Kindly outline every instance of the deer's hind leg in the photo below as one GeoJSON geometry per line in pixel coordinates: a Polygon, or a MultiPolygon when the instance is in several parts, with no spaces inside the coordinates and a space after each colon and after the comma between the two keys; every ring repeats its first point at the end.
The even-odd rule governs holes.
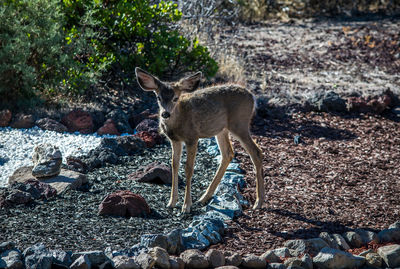
{"type": "Polygon", "coordinates": [[[229,138],[229,133],[227,129],[222,130],[216,137],[217,141],[222,157],[221,162],[217,171],[212,181],[206,191],[198,201],[204,204],[211,198],[220,182],[222,177],[224,174],[229,164],[232,160],[234,156],[234,152],[229,138]]]}

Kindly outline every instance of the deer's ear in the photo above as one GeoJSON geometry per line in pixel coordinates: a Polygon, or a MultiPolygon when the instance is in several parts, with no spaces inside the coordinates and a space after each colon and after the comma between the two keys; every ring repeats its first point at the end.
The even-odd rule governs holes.
{"type": "Polygon", "coordinates": [[[179,83],[182,90],[185,91],[189,92],[193,91],[197,89],[200,83],[200,80],[202,76],[202,72],[198,71],[200,72],[195,73],[195,74],[185,78],[181,79],[180,83],[179,83]]]}
{"type": "Polygon", "coordinates": [[[158,79],[154,77],[154,76],[150,74],[138,67],[136,67],[135,70],[137,81],[141,88],[146,91],[155,91],[158,89],[157,82],[158,79]]]}

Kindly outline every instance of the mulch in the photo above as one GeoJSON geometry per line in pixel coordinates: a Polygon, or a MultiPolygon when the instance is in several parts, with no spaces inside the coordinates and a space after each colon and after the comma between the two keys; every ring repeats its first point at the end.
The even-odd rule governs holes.
{"type": "MultiPolygon", "coordinates": [[[[212,247],[218,249],[237,252],[241,254],[251,253],[262,254],[267,250],[283,246],[284,240],[317,237],[320,232],[340,233],[357,228],[364,228],[374,231],[384,229],[399,219],[400,209],[400,124],[398,119],[374,115],[336,115],[312,112],[304,113],[300,112],[284,119],[257,119],[253,127],[253,137],[264,152],[264,174],[266,182],[266,206],[260,210],[245,208],[244,214],[229,223],[230,227],[224,237],[222,243],[212,247]],[[294,140],[295,135],[300,135],[300,143],[295,145],[294,140]]],[[[234,142],[236,157],[242,164],[242,168],[247,171],[246,179],[248,187],[242,192],[251,205],[255,200],[255,176],[251,161],[238,142],[234,142]]]]}

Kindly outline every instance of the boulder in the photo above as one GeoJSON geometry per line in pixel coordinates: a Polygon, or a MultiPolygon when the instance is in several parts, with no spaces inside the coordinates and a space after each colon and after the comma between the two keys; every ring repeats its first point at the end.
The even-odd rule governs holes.
{"type": "Polygon", "coordinates": [[[328,233],[326,232],[321,232],[319,235],[319,237],[323,239],[329,246],[330,247],[335,249],[339,249],[339,246],[335,239],[328,233]]]}
{"type": "Polygon", "coordinates": [[[305,254],[301,257],[295,257],[289,258],[284,261],[284,265],[288,268],[295,268],[312,269],[313,267],[313,262],[311,258],[308,254],[305,254]]]}
{"type": "Polygon", "coordinates": [[[168,252],[163,248],[158,247],[154,247],[150,252],[150,254],[153,258],[155,261],[155,266],[156,266],[162,269],[169,269],[171,268],[171,264],[170,264],[168,252]]]}
{"type": "Polygon", "coordinates": [[[66,126],[59,122],[55,120],[48,118],[44,118],[37,120],[35,123],[35,125],[44,130],[54,131],[59,133],[63,133],[68,131],[68,129],[66,126]]]}
{"type": "Polygon", "coordinates": [[[12,116],[12,114],[10,110],[6,109],[7,110],[1,110],[0,113],[0,127],[7,127],[9,124],[11,120],[12,116]]]}
{"type": "Polygon", "coordinates": [[[77,252],[72,254],[71,259],[74,261],[80,258],[80,257],[84,257],[86,258],[84,259],[89,261],[91,266],[95,266],[97,267],[103,264],[109,260],[109,259],[105,254],[103,251],[84,251],[82,252],[77,252]]]}
{"type": "Polygon", "coordinates": [[[168,239],[166,235],[160,234],[145,234],[143,235],[142,235],[140,240],[141,240],[140,244],[148,248],[161,247],[159,248],[167,249],[168,247],[168,239]]]}
{"type": "Polygon", "coordinates": [[[205,255],[209,263],[209,266],[213,268],[218,267],[225,265],[225,258],[224,254],[220,251],[215,249],[211,249],[207,251],[205,255]]]}
{"type": "MultiPolygon", "coordinates": [[[[74,190],[78,188],[83,184],[88,183],[88,179],[86,175],[70,170],[65,169],[61,169],[61,171],[59,175],[55,177],[40,179],[40,182],[48,184],[56,190],[58,194],[63,192],[68,189],[74,190]]],[[[12,185],[16,183],[24,183],[32,179],[32,166],[26,166],[24,167],[18,168],[8,180],[8,185],[12,185]]]]}
{"type": "Polygon", "coordinates": [[[238,269],[240,268],[235,266],[229,265],[224,266],[216,267],[216,269],[238,269]]]}
{"type": "Polygon", "coordinates": [[[12,184],[12,188],[20,190],[26,192],[30,193],[33,198],[36,199],[48,199],[57,195],[57,190],[50,185],[50,184],[34,179],[28,179],[26,182],[22,183],[17,183],[13,185],[12,184]]]}
{"type": "Polygon", "coordinates": [[[391,268],[399,267],[400,265],[400,245],[396,244],[394,245],[389,245],[380,247],[377,252],[382,258],[386,265],[391,268]]]}
{"type": "Polygon", "coordinates": [[[33,268],[38,269],[51,269],[53,261],[53,257],[52,255],[43,244],[40,243],[35,245],[24,250],[23,255],[25,258],[25,265],[27,269],[33,268]]]}
{"type": "Polygon", "coordinates": [[[318,254],[318,255],[313,258],[313,263],[319,268],[325,269],[348,268],[358,268],[365,264],[365,257],[355,256],[347,252],[327,247],[324,247],[318,254]]]}
{"type": "Polygon", "coordinates": [[[123,256],[117,256],[112,258],[112,263],[113,261],[114,268],[119,269],[140,269],[140,265],[137,263],[133,257],[123,256]]]}
{"type": "Polygon", "coordinates": [[[241,264],[243,259],[242,256],[237,253],[227,251],[227,252],[224,253],[225,259],[225,264],[227,265],[239,267],[241,264]]]}
{"type": "Polygon", "coordinates": [[[181,258],[177,257],[176,258],[172,258],[169,260],[171,267],[171,269],[183,269],[185,268],[185,264],[181,258]]]}
{"type": "Polygon", "coordinates": [[[347,241],[350,246],[350,247],[355,248],[359,248],[363,246],[364,245],[362,237],[357,233],[353,231],[349,231],[342,234],[343,238],[347,241]]]}
{"type": "Polygon", "coordinates": [[[50,252],[53,258],[53,267],[64,268],[69,268],[72,263],[72,261],[70,253],[67,252],[62,250],[50,250],[50,252]]]}
{"type": "Polygon", "coordinates": [[[261,255],[262,259],[266,260],[269,263],[281,263],[282,261],[282,259],[276,255],[274,251],[273,250],[269,250],[267,251],[261,255]]]}
{"type": "Polygon", "coordinates": [[[32,175],[38,178],[57,176],[61,170],[62,156],[61,152],[58,147],[50,144],[44,143],[46,144],[40,144],[35,147],[32,158],[34,165],[32,171],[32,175]]]}
{"type": "Polygon", "coordinates": [[[244,255],[243,260],[241,266],[242,266],[246,268],[260,269],[264,269],[265,268],[267,264],[266,261],[259,256],[252,254],[250,254],[245,256],[244,255]]]}
{"type": "Polygon", "coordinates": [[[0,195],[0,208],[2,208],[14,205],[31,203],[30,202],[34,200],[33,199],[31,195],[29,193],[15,189],[10,189],[0,195]]]}
{"type": "Polygon", "coordinates": [[[94,125],[93,120],[93,119],[90,113],[84,111],[77,109],[79,110],[74,110],[70,112],[62,118],[61,123],[65,125],[68,129],[69,132],[79,132],[83,134],[88,134],[93,132],[94,125]]]}
{"type": "Polygon", "coordinates": [[[267,268],[270,269],[285,269],[287,268],[284,264],[280,263],[270,263],[267,268]]]}
{"type": "Polygon", "coordinates": [[[115,122],[111,119],[107,119],[103,125],[102,127],[101,127],[96,131],[98,135],[106,135],[104,134],[113,135],[120,135],[120,133],[117,128],[115,122]]]}
{"type": "Polygon", "coordinates": [[[396,222],[390,225],[389,228],[390,229],[396,228],[400,229],[400,221],[396,221],[396,222]]]}
{"type": "Polygon", "coordinates": [[[12,128],[25,129],[31,128],[35,125],[35,121],[33,115],[18,113],[13,120],[10,125],[12,128]]]}
{"type": "Polygon", "coordinates": [[[378,235],[378,236],[380,243],[396,242],[400,241],[400,228],[392,228],[390,229],[385,229],[379,232],[378,235]]]}
{"type": "Polygon", "coordinates": [[[150,254],[146,253],[141,253],[136,257],[136,261],[140,266],[140,268],[145,269],[149,269],[153,268],[156,262],[155,260],[150,254]]]}
{"type": "Polygon", "coordinates": [[[347,243],[345,239],[339,234],[333,234],[332,236],[335,240],[338,245],[339,245],[340,249],[345,250],[351,249],[350,248],[350,247],[347,243]]]}
{"type": "Polygon", "coordinates": [[[133,133],[133,129],[131,127],[129,123],[128,116],[125,112],[120,109],[117,109],[113,110],[106,115],[106,118],[112,120],[114,126],[118,133],[128,133],[132,134],[133,133]]]}
{"type": "Polygon", "coordinates": [[[302,254],[306,253],[310,254],[314,256],[322,249],[325,247],[329,247],[329,245],[321,238],[311,238],[313,239],[301,240],[303,239],[289,240],[284,243],[284,246],[290,249],[295,251],[294,256],[298,256],[302,254]]]}
{"type": "Polygon", "coordinates": [[[122,190],[110,194],[106,196],[99,206],[99,215],[123,216],[124,217],[134,217],[146,215],[150,214],[150,208],[144,198],[138,194],[133,193],[127,190],[122,190]]]}
{"type": "Polygon", "coordinates": [[[375,253],[369,253],[365,256],[366,260],[366,265],[367,267],[376,268],[381,268],[382,266],[383,260],[381,256],[379,254],[375,253]]]}
{"type": "Polygon", "coordinates": [[[149,131],[141,131],[134,135],[136,136],[142,140],[143,140],[146,145],[147,148],[150,148],[157,144],[161,144],[163,141],[163,139],[158,132],[153,131],[147,132],[149,131]]]}
{"type": "Polygon", "coordinates": [[[152,183],[156,183],[171,184],[172,180],[172,174],[171,169],[168,165],[160,163],[155,162],[148,165],[142,169],[135,172],[129,175],[128,174],[128,179],[133,180],[135,180],[139,182],[152,183]]]}
{"type": "Polygon", "coordinates": [[[16,249],[9,249],[11,250],[1,251],[0,252],[0,268],[20,269],[22,269],[24,266],[22,259],[22,255],[20,251],[16,249]]]}
{"type": "Polygon", "coordinates": [[[281,248],[274,249],[271,251],[273,251],[275,255],[283,259],[286,258],[291,257],[291,255],[289,249],[287,247],[283,247],[281,248]]]}
{"type": "Polygon", "coordinates": [[[378,235],[374,232],[362,229],[357,229],[353,231],[357,233],[357,234],[361,236],[362,241],[364,245],[368,245],[367,244],[372,242],[373,243],[379,243],[379,239],[378,235]]]}
{"type": "Polygon", "coordinates": [[[79,256],[71,265],[69,268],[72,269],[91,269],[92,267],[92,266],[88,257],[86,256],[79,256]]]}
{"type": "Polygon", "coordinates": [[[136,131],[139,133],[140,132],[158,132],[159,125],[157,121],[149,119],[145,119],[139,123],[136,127],[136,131]]]}
{"type": "Polygon", "coordinates": [[[194,269],[202,269],[207,268],[209,267],[209,263],[207,259],[203,253],[197,249],[190,249],[185,251],[180,254],[180,258],[184,261],[185,265],[185,268],[194,269]]]}
{"type": "Polygon", "coordinates": [[[309,101],[308,101],[311,106],[318,111],[333,112],[345,112],[347,109],[346,105],[346,101],[342,98],[336,93],[332,91],[323,91],[315,93],[312,97],[311,97],[309,101]]]}
{"type": "Polygon", "coordinates": [[[183,248],[182,231],[181,229],[175,229],[173,230],[167,234],[167,252],[170,254],[178,254],[183,251],[184,247],[183,248]]]}
{"type": "Polygon", "coordinates": [[[113,138],[103,138],[98,148],[95,149],[95,151],[107,149],[109,149],[114,153],[119,156],[124,156],[133,155],[138,152],[144,149],[145,145],[143,141],[135,136],[131,135],[127,135],[129,136],[120,136],[113,138]]]}

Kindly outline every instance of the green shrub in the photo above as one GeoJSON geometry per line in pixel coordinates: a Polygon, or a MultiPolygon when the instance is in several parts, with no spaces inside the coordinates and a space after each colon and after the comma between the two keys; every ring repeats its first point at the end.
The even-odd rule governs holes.
{"type": "Polygon", "coordinates": [[[173,76],[185,71],[202,70],[208,78],[216,74],[217,64],[210,56],[207,48],[198,44],[197,40],[190,41],[180,34],[175,27],[176,22],[180,20],[182,15],[173,2],[167,1],[160,1],[156,3],[146,0],[139,0],[135,1],[123,0],[96,1],[92,0],[63,0],[64,10],[67,15],[67,24],[72,38],[75,32],[77,38],[85,37],[84,31],[90,30],[98,35],[90,37],[90,41],[95,53],[86,56],[86,64],[95,70],[110,70],[127,80],[133,78],[133,71],[136,65],[160,76],[173,76]],[[90,18],[83,22],[82,18],[90,18]]]}

